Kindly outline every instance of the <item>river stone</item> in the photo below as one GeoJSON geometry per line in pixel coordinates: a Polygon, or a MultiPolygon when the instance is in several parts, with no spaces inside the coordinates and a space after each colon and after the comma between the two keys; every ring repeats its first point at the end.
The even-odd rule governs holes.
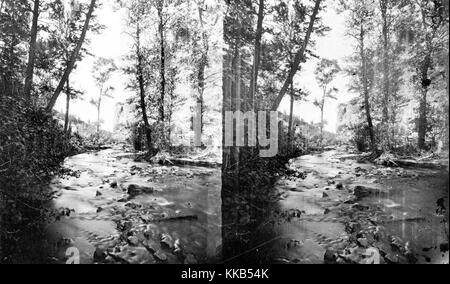
{"type": "Polygon", "coordinates": [[[162,234],[161,237],[161,245],[166,247],[166,248],[170,249],[170,250],[174,248],[174,241],[172,237],[168,234],[162,234]]]}
{"type": "Polygon", "coordinates": [[[100,262],[104,261],[107,256],[107,254],[105,250],[100,248],[96,248],[95,252],[94,253],[93,258],[94,262],[100,262]]]}
{"type": "Polygon", "coordinates": [[[381,189],[373,187],[358,185],[354,188],[354,194],[358,199],[367,197],[372,196],[382,197],[387,195],[387,192],[381,189]]]}
{"type": "Polygon", "coordinates": [[[335,251],[329,249],[325,252],[324,259],[324,264],[336,264],[337,260],[337,253],[336,255],[335,251]]]}
{"type": "Polygon", "coordinates": [[[152,187],[145,187],[139,186],[135,184],[130,184],[127,188],[127,193],[131,196],[137,196],[141,194],[149,194],[154,193],[154,188],[152,187]]]}
{"type": "Polygon", "coordinates": [[[368,247],[369,245],[368,240],[365,238],[359,238],[357,241],[360,246],[363,247],[368,247]]]}

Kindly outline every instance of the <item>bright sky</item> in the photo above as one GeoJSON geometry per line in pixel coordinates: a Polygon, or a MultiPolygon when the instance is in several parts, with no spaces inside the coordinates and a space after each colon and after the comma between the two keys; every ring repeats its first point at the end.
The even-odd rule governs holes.
{"type": "MultiPolygon", "coordinates": [[[[83,61],[78,63],[78,67],[71,77],[72,84],[86,93],[82,97],[83,100],[72,101],[70,113],[86,121],[97,122],[97,112],[96,107],[90,104],[91,99],[98,100],[99,91],[92,77],[92,73],[93,63],[97,57],[113,58],[118,66],[131,47],[131,42],[128,35],[124,34],[124,17],[123,12],[113,10],[112,1],[102,1],[103,5],[97,12],[99,22],[107,28],[97,35],[90,34],[91,43],[88,50],[95,56],[88,56],[83,61]]],[[[127,82],[127,78],[119,70],[110,81],[116,90],[112,94],[114,98],[102,98],[101,112],[102,128],[112,132],[115,122],[115,107],[116,103],[122,101],[128,96],[129,92],[125,89],[127,82]]],[[[65,96],[61,95],[55,108],[60,111],[65,112],[65,96]]]]}
{"type": "MultiPolygon", "coordinates": [[[[114,10],[111,1],[103,1],[103,6],[97,13],[100,23],[107,27],[98,35],[90,34],[91,44],[89,48],[94,57],[88,57],[78,64],[78,68],[71,76],[72,84],[85,92],[82,100],[73,101],[71,105],[71,113],[85,121],[95,122],[97,118],[96,108],[90,104],[91,99],[97,99],[99,92],[92,78],[92,66],[96,56],[115,59],[120,67],[120,62],[131,46],[130,38],[124,33],[124,17],[123,12],[114,10]]],[[[343,65],[345,58],[352,53],[352,41],[345,34],[345,20],[343,15],[338,15],[331,5],[322,15],[324,23],[332,29],[325,37],[316,39],[317,44],[315,51],[318,56],[325,58],[338,60],[339,64],[343,65]]],[[[318,60],[313,59],[303,65],[303,71],[296,76],[296,84],[312,94],[306,101],[296,103],[294,109],[295,114],[306,121],[316,123],[320,122],[320,110],[313,106],[314,99],[320,97],[321,92],[316,82],[314,73],[318,60]]],[[[129,92],[125,89],[127,79],[121,72],[117,72],[111,81],[115,89],[113,100],[108,98],[103,100],[101,113],[102,129],[112,131],[115,123],[115,105],[129,96],[129,92]]],[[[340,90],[337,101],[329,100],[325,107],[325,118],[328,122],[325,130],[336,132],[337,108],[340,103],[349,101],[353,95],[347,92],[348,79],[341,73],[333,84],[340,90]]],[[[61,95],[56,105],[57,110],[64,112],[65,108],[65,96],[61,95]]],[[[289,111],[289,98],[285,98],[280,107],[280,112],[289,111]]]]}
{"type": "MultiPolygon", "coordinates": [[[[317,38],[315,52],[319,57],[337,60],[342,68],[345,64],[345,58],[351,55],[353,42],[346,34],[345,16],[337,14],[331,4],[322,16],[324,24],[332,29],[325,37],[317,38]]],[[[305,101],[295,103],[294,108],[294,114],[308,122],[320,123],[320,110],[312,104],[314,101],[321,98],[322,92],[317,84],[314,73],[319,60],[314,59],[309,61],[302,66],[302,72],[296,75],[295,79],[296,85],[307,91],[311,94],[305,101]]],[[[339,89],[338,100],[327,100],[325,107],[324,114],[325,120],[329,123],[325,126],[325,130],[335,133],[337,125],[338,104],[347,102],[355,96],[347,91],[349,82],[347,77],[343,74],[339,74],[332,84],[339,89]]],[[[288,113],[290,105],[290,98],[285,98],[282,103],[279,110],[288,113]]]]}

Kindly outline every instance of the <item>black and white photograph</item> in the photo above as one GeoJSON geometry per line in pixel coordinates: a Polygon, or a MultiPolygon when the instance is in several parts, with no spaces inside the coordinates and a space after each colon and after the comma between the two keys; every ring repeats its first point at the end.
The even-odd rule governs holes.
{"type": "Polygon", "coordinates": [[[182,265],[183,272],[171,274],[178,279],[204,279],[211,282],[221,278],[270,278],[270,265],[321,264],[449,264],[449,0],[0,0],[0,264],[108,265],[117,264],[182,265]],[[220,265],[231,268],[253,266],[254,270],[194,270],[200,265],[220,265]]]}

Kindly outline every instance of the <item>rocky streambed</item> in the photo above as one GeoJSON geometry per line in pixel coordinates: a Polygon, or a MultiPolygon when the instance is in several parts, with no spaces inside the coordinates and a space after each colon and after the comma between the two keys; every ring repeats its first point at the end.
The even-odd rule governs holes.
{"type": "Polygon", "coordinates": [[[448,244],[448,175],[447,171],[415,168],[391,168],[368,163],[358,163],[355,159],[341,158],[343,154],[336,151],[330,151],[323,154],[303,156],[291,162],[290,167],[294,172],[301,173],[279,181],[276,187],[284,195],[279,205],[286,210],[303,210],[302,217],[272,228],[279,238],[266,247],[275,262],[288,263],[443,263],[449,263],[448,244]]]}
{"type": "Polygon", "coordinates": [[[248,239],[248,250],[231,259],[221,259],[222,231],[221,169],[192,166],[158,165],[135,161],[133,156],[118,149],[109,149],[94,153],[88,153],[69,158],[64,165],[77,174],[64,178],[56,178],[50,186],[58,195],[51,205],[67,215],[46,228],[49,241],[52,245],[50,262],[65,263],[75,248],[79,254],[81,263],[122,263],[137,264],[168,263],[224,263],[236,261],[245,256],[255,263],[432,263],[448,263],[448,173],[444,170],[413,168],[391,168],[368,163],[361,163],[337,151],[300,157],[290,162],[287,176],[280,178],[273,188],[281,197],[257,228],[248,239]]]}
{"type": "Polygon", "coordinates": [[[47,227],[50,242],[54,244],[52,262],[63,263],[69,258],[66,254],[75,248],[79,254],[81,263],[127,263],[131,264],[168,263],[203,263],[216,262],[218,248],[220,244],[221,205],[220,200],[220,170],[190,166],[186,167],[151,165],[147,163],[134,162],[133,156],[115,148],[94,153],[88,153],[69,158],[64,165],[78,174],[70,177],[56,179],[50,186],[59,194],[53,203],[54,207],[67,212],[67,216],[47,227]]]}

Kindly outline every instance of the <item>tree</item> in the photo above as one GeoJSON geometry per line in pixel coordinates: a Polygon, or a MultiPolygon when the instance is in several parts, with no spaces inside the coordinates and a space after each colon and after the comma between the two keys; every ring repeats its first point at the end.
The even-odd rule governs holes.
{"type": "MultiPolygon", "coordinates": [[[[95,105],[97,109],[98,118],[97,125],[97,143],[100,143],[100,123],[101,125],[100,115],[102,99],[104,97],[111,97],[111,92],[115,89],[107,83],[111,78],[113,73],[117,70],[117,68],[113,60],[104,58],[98,58],[94,64],[93,70],[92,70],[96,84],[99,89],[99,95],[97,101],[91,101],[91,103],[95,105]]],[[[100,144],[97,145],[100,146],[100,144]]]]}
{"type": "Polygon", "coordinates": [[[430,87],[433,82],[430,77],[430,73],[433,69],[435,64],[433,59],[439,49],[440,45],[439,41],[441,38],[440,32],[443,25],[443,15],[444,7],[442,1],[424,0],[426,1],[416,1],[410,4],[419,9],[419,17],[420,21],[418,38],[419,40],[415,45],[417,60],[414,60],[417,72],[416,77],[417,78],[416,82],[421,94],[419,102],[418,133],[418,145],[419,149],[427,149],[426,140],[427,132],[429,127],[428,122],[428,112],[429,105],[428,97],[430,87]]]}
{"type": "Polygon", "coordinates": [[[80,38],[77,44],[70,57],[70,60],[55,91],[49,101],[46,108],[49,113],[52,110],[60,94],[63,90],[69,77],[71,73],[74,68],[76,62],[79,57],[80,52],[86,37],[86,35],[90,26],[90,22],[94,12],[96,5],[96,0],[91,0],[88,12],[87,13],[84,25],[81,34],[80,38]]]}
{"type": "Polygon", "coordinates": [[[373,82],[371,66],[370,61],[373,55],[372,52],[368,46],[368,41],[370,34],[373,30],[374,4],[373,0],[367,0],[361,1],[353,0],[351,1],[341,1],[342,7],[349,12],[348,24],[348,34],[356,41],[357,47],[357,55],[355,56],[356,62],[355,61],[356,66],[352,73],[358,77],[354,89],[358,89],[364,101],[364,107],[368,133],[372,151],[376,152],[377,148],[376,144],[374,127],[371,110],[371,97],[370,95],[373,82]]]}
{"type": "Polygon", "coordinates": [[[321,112],[320,135],[320,143],[323,152],[324,147],[323,140],[324,118],[324,109],[326,102],[327,98],[333,99],[337,99],[333,94],[338,92],[337,88],[330,87],[330,85],[341,70],[336,60],[322,59],[318,64],[315,71],[316,79],[319,85],[322,90],[322,97],[320,101],[316,100],[314,104],[319,108],[321,112]]]}
{"type": "Polygon", "coordinates": [[[32,21],[31,34],[29,46],[29,55],[28,60],[25,77],[24,95],[29,101],[31,98],[31,92],[33,80],[33,76],[35,63],[36,54],[36,45],[38,30],[38,21],[40,10],[40,0],[34,0],[34,6],[32,15],[32,21]]]}
{"type": "Polygon", "coordinates": [[[309,26],[306,32],[305,38],[304,38],[302,47],[295,55],[292,67],[289,73],[283,86],[274,102],[272,106],[272,110],[276,111],[279,107],[293,80],[295,75],[299,69],[300,64],[305,60],[305,54],[307,50],[308,45],[315,26],[318,14],[320,10],[321,0],[315,0],[315,5],[311,14],[310,19],[309,26]]]}

